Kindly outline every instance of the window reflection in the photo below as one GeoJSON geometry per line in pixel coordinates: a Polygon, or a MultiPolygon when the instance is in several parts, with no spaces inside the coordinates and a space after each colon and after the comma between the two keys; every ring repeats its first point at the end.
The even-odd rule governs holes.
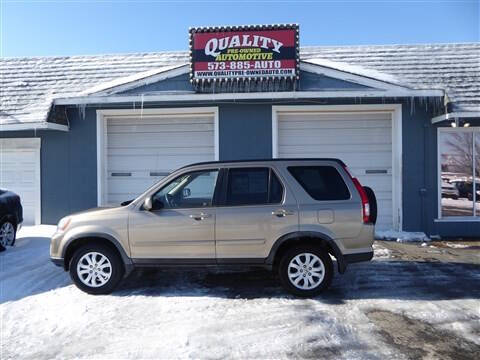
{"type": "Polygon", "coordinates": [[[441,213],[442,217],[460,216],[473,216],[473,140],[473,131],[457,131],[453,132],[441,132],[439,137],[441,168],[441,213]]]}

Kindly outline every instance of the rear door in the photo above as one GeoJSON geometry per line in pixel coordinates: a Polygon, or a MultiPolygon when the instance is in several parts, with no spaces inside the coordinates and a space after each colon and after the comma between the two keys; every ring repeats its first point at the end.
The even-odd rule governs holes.
{"type": "Polygon", "coordinates": [[[215,231],[216,235],[216,254],[218,262],[229,262],[233,259],[250,262],[254,259],[263,259],[267,257],[273,242],[290,229],[294,231],[298,229],[298,214],[296,201],[287,190],[285,182],[273,168],[262,166],[258,167],[235,167],[228,169],[224,178],[223,187],[219,207],[217,206],[215,231]]]}
{"type": "Polygon", "coordinates": [[[355,240],[362,228],[362,214],[361,203],[359,195],[345,171],[337,164],[333,162],[323,162],[315,163],[311,161],[287,166],[288,173],[292,178],[292,185],[298,200],[301,211],[300,216],[300,230],[306,231],[318,228],[333,238],[344,239],[344,242],[354,247],[355,240]]]}

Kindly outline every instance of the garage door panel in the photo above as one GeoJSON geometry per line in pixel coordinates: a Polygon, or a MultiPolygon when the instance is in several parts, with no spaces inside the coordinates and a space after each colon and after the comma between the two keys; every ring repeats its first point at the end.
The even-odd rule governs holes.
{"type": "Polygon", "coordinates": [[[378,228],[393,228],[392,209],[392,141],[391,114],[387,113],[312,113],[287,114],[278,114],[278,157],[295,158],[308,157],[338,158],[345,162],[354,175],[358,177],[361,183],[372,188],[377,196],[379,214],[377,224],[378,228]]]}
{"type": "Polygon", "coordinates": [[[374,166],[376,169],[383,170],[388,169],[391,165],[391,153],[345,153],[341,151],[337,152],[312,152],[308,151],[303,153],[300,152],[296,153],[292,153],[280,152],[278,156],[288,158],[302,157],[311,158],[319,157],[330,158],[338,158],[344,162],[347,166],[360,167],[363,169],[374,166]]]}
{"type": "Polygon", "coordinates": [[[162,125],[158,124],[154,125],[137,125],[113,126],[109,126],[108,129],[110,134],[119,133],[145,133],[168,132],[186,132],[209,131],[213,131],[213,124],[208,123],[202,124],[196,124],[186,123],[184,124],[174,124],[162,125]]]}
{"type": "MultiPolygon", "coordinates": [[[[151,177],[147,177],[139,178],[133,178],[127,179],[123,178],[111,177],[109,179],[109,183],[114,191],[109,194],[137,194],[134,196],[137,196],[148,188],[152,185],[157,182],[163,178],[163,176],[155,177],[151,177]]],[[[123,201],[128,199],[124,197],[123,201]]]]}
{"type": "Polygon", "coordinates": [[[301,121],[294,121],[290,122],[286,121],[281,121],[279,124],[279,129],[306,130],[313,130],[315,131],[320,130],[337,129],[341,129],[345,130],[362,128],[377,129],[381,128],[388,129],[389,127],[385,125],[385,122],[381,120],[365,120],[361,121],[343,121],[333,124],[330,122],[301,121]]]}
{"type": "MultiPolygon", "coordinates": [[[[366,144],[354,144],[350,143],[343,146],[343,152],[349,152],[353,153],[364,152],[391,152],[391,143],[386,143],[378,144],[380,143],[366,144]]],[[[306,149],[310,152],[317,154],[322,152],[326,153],[331,151],[331,146],[327,144],[316,144],[288,145],[284,143],[280,143],[282,150],[288,153],[304,153],[306,149]]]]}
{"type": "Polygon", "coordinates": [[[108,136],[108,147],[125,147],[126,141],[132,147],[156,146],[160,145],[164,146],[170,146],[174,147],[180,144],[185,144],[185,140],[188,139],[188,143],[190,147],[203,146],[207,146],[213,144],[213,131],[205,131],[203,132],[196,132],[188,134],[182,133],[153,133],[131,134],[127,133],[123,134],[112,134],[108,136]]]}
{"type": "Polygon", "coordinates": [[[116,126],[120,126],[120,127],[132,125],[138,126],[147,125],[164,126],[168,126],[174,124],[187,124],[196,126],[202,124],[212,124],[212,115],[194,115],[190,114],[183,116],[178,114],[174,116],[127,116],[111,117],[107,117],[108,121],[107,127],[116,126]]]}
{"type": "Polygon", "coordinates": [[[278,115],[277,118],[280,120],[285,120],[289,122],[295,122],[306,121],[317,122],[321,120],[325,124],[325,120],[336,123],[358,121],[358,122],[367,121],[371,121],[378,120],[384,122],[386,118],[390,118],[390,115],[383,112],[335,112],[337,113],[329,112],[320,113],[316,112],[312,112],[290,113],[286,112],[278,115]],[[355,119],[352,119],[352,116],[355,116],[355,119]]]}
{"type": "Polygon", "coordinates": [[[136,197],[153,184],[162,179],[164,175],[169,173],[178,168],[194,162],[212,161],[215,157],[214,138],[214,121],[213,114],[207,116],[189,115],[182,114],[177,117],[173,115],[166,116],[149,117],[107,118],[107,191],[106,202],[115,204],[136,197]]]}
{"type": "Polygon", "coordinates": [[[295,145],[297,140],[295,139],[301,139],[303,144],[310,145],[320,144],[342,144],[346,145],[351,144],[363,144],[370,143],[391,144],[391,134],[389,129],[361,129],[349,130],[344,133],[339,133],[339,129],[327,129],[319,131],[297,130],[294,129],[279,133],[278,142],[279,145],[295,145]],[[366,138],[371,139],[368,142],[366,138]]]}
{"type": "Polygon", "coordinates": [[[109,156],[108,165],[108,171],[121,171],[125,170],[134,171],[142,170],[155,171],[160,171],[171,170],[190,163],[207,161],[211,160],[213,152],[212,153],[203,155],[201,154],[180,155],[160,156],[134,155],[136,156],[109,156]]]}
{"type": "Polygon", "coordinates": [[[0,166],[0,188],[12,191],[20,196],[23,209],[24,225],[34,225],[38,219],[35,216],[40,213],[40,207],[39,198],[40,186],[39,182],[40,176],[37,172],[39,167],[38,164],[40,160],[39,154],[36,149],[24,149],[23,146],[31,147],[34,142],[32,141],[38,140],[37,146],[39,146],[39,139],[17,139],[1,139],[0,166]]]}
{"type": "Polygon", "coordinates": [[[193,151],[191,146],[185,147],[136,147],[135,148],[129,147],[125,147],[109,148],[108,150],[109,156],[171,156],[184,155],[187,157],[191,156],[192,154],[210,157],[214,152],[214,148],[213,144],[208,146],[197,146],[193,151]]]}

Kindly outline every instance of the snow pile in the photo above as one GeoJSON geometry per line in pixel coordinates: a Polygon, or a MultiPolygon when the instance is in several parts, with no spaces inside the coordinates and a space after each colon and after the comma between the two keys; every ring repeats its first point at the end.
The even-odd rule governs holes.
{"type": "Polygon", "coordinates": [[[392,253],[391,252],[389,249],[383,248],[379,246],[380,245],[374,243],[373,245],[374,255],[373,259],[383,259],[390,258],[392,253]]]}
{"type": "Polygon", "coordinates": [[[459,244],[448,242],[447,241],[446,245],[451,248],[457,249],[461,249],[468,248],[471,246],[464,244],[459,244]]]}
{"type": "Polygon", "coordinates": [[[426,242],[431,241],[429,237],[424,233],[422,232],[409,232],[390,230],[376,230],[375,235],[375,240],[382,240],[402,242],[426,242]]]}

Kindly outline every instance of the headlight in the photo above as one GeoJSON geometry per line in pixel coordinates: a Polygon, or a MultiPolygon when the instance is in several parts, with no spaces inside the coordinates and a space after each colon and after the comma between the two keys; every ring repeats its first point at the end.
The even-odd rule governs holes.
{"type": "Polygon", "coordinates": [[[57,226],[57,232],[61,232],[65,231],[69,224],[70,224],[71,220],[71,218],[69,217],[63,217],[59,222],[57,226]]]}

